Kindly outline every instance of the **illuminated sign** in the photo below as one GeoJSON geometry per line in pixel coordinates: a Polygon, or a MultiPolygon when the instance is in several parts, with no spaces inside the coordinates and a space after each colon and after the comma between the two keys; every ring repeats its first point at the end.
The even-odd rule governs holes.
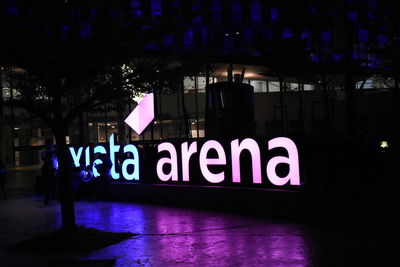
{"type": "Polygon", "coordinates": [[[70,147],[70,153],[75,167],[90,167],[95,177],[100,177],[98,167],[106,160],[110,160],[110,174],[113,179],[120,182],[144,182],[170,184],[232,185],[244,185],[262,186],[268,184],[275,186],[282,186],[289,185],[296,186],[300,185],[299,159],[297,147],[293,141],[286,137],[276,137],[261,145],[255,140],[250,138],[233,140],[229,143],[223,144],[217,140],[189,141],[176,144],[165,142],[158,144],[154,151],[154,156],[150,158],[141,153],[145,153],[132,144],[121,146],[115,143],[114,134],[110,136],[108,145],[100,145],[93,147],[70,147]],[[145,159],[141,162],[142,155],[145,159]],[[146,169],[142,170],[145,164],[146,169]]]}
{"type": "Polygon", "coordinates": [[[133,129],[136,133],[140,135],[153,120],[155,117],[154,106],[154,95],[153,93],[149,93],[144,96],[138,104],[137,106],[125,120],[125,123],[133,129]]]}

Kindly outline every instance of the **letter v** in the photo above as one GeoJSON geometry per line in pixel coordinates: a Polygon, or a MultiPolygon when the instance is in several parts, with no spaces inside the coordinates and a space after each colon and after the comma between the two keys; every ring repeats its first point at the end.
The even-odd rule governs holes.
{"type": "Polygon", "coordinates": [[[82,154],[83,148],[84,147],[81,147],[79,148],[77,153],[76,153],[74,148],[73,147],[69,147],[69,149],[71,153],[72,158],[74,162],[75,167],[79,167],[80,165],[80,161],[79,163],[82,154]]]}

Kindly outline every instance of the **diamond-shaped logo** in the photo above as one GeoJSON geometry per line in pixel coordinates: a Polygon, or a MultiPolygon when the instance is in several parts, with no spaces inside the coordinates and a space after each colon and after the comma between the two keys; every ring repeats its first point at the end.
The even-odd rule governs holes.
{"type": "Polygon", "coordinates": [[[139,102],[137,106],[130,114],[125,120],[125,124],[126,122],[136,133],[140,135],[153,120],[155,116],[154,107],[154,95],[153,93],[149,93],[139,102]]]}

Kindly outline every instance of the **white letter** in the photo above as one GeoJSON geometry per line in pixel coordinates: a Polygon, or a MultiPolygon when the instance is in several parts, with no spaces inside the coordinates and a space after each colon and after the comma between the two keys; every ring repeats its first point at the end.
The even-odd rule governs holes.
{"type": "Polygon", "coordinates": [[[111,134],[109,141],[110,153],[110,157],[112,164],[111,171],[111,175],[113,179],[119,179],[120,175],[120,174],[116,172],[115,167],[116,162],[115,161],[115,152],[119,152],[120,146],[121,145],[114,145],[114,134],[115,133],[111,134]]]}
{"type": "Polygon", "coordinates": [[[186,142],[181,145],[182,163],[182,177],[183,181],[188,181],[190,180],[189,175],[189,165],[190,159],[193,154],[197,152],[197,143],[196,141],[192,143],[188,149],[188,142],[186,142]]]}
{"type": "Polygon", "coordinates": [[[231,144],[232,171],[232,181],[236,183],[241,183],[240,162],[240,155],[243,150],[246,149],[251,153],[252,165],[253,183],[258,184],[262,183],[261,171],[261,167],[260,150],[258,145],[256,141],[252,139],[248,138],[243,140],[240,144],[238,139],[232,141],[231,144]]]}
{"type": "Polygon", "coordinates": [[[130,144],[124,147],[124,153],[131,152],[133,155],[133,159],[131,158],[125,159],[122,166],[122,174],[125,179],[130,180],[139,180],[139,163],[138,158],[139,160],[139,154],[137,149],[134,145],[130,144]],[[132,174],[129,174],[127,170],[128,165],[134,165],[134,170],[132,174]]]}
{"type": "Polygon", "coordinates": [[[207,166],[208,165],[225,165],[226,163],[226,157],[225,152],[223,148],[218,142],[214,140],[210,140],[205,143],[202,147],[200,153],[199,164],[200,162],[200,168],[203,175],[209,182],[214,183],[219,183],[223,181],[225,177],[224,178],[224,173],[223,171],[219,173],[215,174],[210,172],[207,166]],[[215,149],[219,157],[215,158],[207,158],[207,154],[210,149],[215,149]]]}
{"type": "Polygon", "coordinates": [[[90,164],[90,147],[87,147],[85,151],[85,156],[86,166],[89,166],[90,164]]]}
{"type": "Polygon", "coordinates": [[[157,174],[160,180],[165,181],[167,181],[171,179],[173,181],[178,181],[178,170],[177,153],[175,147],[170,143],[163,143],[158,145],[158,152],[164,151],[168,151],[170,155],[170,158],[162,158],[158,161],[157,166],[157,174]],[[165,164],[169,164],[171,165],[171,169],[170,173],[166,174],[163,171],[163,165],[165,164]]]}
{"type": "MultiPolygon", "coordinates": [[[[100,159],[95,159],[93,163],[92,170],[94,177],[99,177],[100,175],[100,174],[95,166],[102,164],[103,164],[103,161],[100,159]]],[[[96,146],[94,149],[94,154],[98,153],[101,154],[105,154],[107,153],[105,148],[102,146],[96,146]]]]}
{"type": "Polygon", "coordinates": [[[73,147],[69,147],[70,152],[73,160],[74,162],[75,167],[79,167],[80,165],[80,159],[83,149],[83,147],[81,147],[79,148],[77,153],[76,153],[74,148],[73,147]]]}
{"type": "Polygon", "coordinates": [[[297,148],[295,144],[291,139],[283,137],[279,137],[271,140],[268,143],[269,150],[279,147],[285,148],[288,152],[288,157],[278,156],[271,159],[267,164],[267,175],[270,181],[275,185],[280,186],[285,185],[289,180],[291,185],[300,185],[299,168],[298,153],[297,148]],[[285,177],[279,177],[276,173],[276,166],[282,163],[289,164],[289,174],[285,177]]]}

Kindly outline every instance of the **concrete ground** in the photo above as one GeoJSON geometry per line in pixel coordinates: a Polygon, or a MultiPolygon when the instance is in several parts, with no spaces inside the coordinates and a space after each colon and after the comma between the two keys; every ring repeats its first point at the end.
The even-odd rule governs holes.
{"type": "Polygon", "coordinates": [[[349,225],[344,217],[342,223],[328,224],[307,224],[290,221],[279,221],[245,216],[237,214],[188,209],[158,205],[151,205],[131,203],[92,201],[76,201],[76,224],[107,231],[120,232],[130,232],[139,234],[124,241],[84,256],[20,252],[13,252],[3,249],[12,244],[30,238],[37,234],[50,232],[60,227],[60,205],[54,201],[47,205],[43,205],[43,197],[33,195],[34,178],[38,173],[38,168],[12,169],[8,175],[8,200],[0,200],[0,266],[60,266],[64,263],[76,260],[96,260],[115,259],[115,266],[396,266],[400,262],[393,259],[396,246],[392,245],[391,239],[398,240],[394,235],[395,228],[389,221],[378,225],[371,225],[367,223],[349,225]]]}

